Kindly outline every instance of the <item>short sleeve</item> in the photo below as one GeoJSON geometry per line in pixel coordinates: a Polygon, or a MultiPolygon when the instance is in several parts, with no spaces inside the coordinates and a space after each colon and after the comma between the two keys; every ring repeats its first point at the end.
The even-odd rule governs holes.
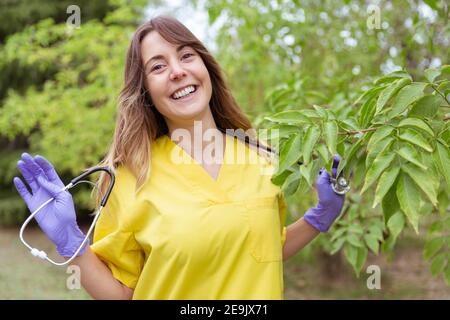
{"type": "Polygon", "coordinates": [[[119,168],[116,171],[116,181],[107,203],[103,209],[96,224],[94,234],[93,243],[90,247],[96,254],[109,268],[116,279],[130,288],[135,288],[137,282],[139,278],[144,262],[144,253],[134,236],[133,228],[129,221],[128,217],[133,214],[133,208],[136,204],[133,193],[134,187],[133,178],[129,176],[129,172],[119,168]]]}
{"type": "Polygon", "coordinates": [[[286,225],[285,227],[286,219],[286,212],[287,208],[284,196],[284,194],[280,191],[278,198],[279,213],[280,219],[280,231],[281,235],[282,247],[283,247],[286,240],[286,225]]]}

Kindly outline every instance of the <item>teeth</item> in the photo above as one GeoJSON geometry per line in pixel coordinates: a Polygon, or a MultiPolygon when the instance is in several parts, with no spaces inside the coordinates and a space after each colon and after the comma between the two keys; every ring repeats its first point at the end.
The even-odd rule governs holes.
{"type": "Polygon", "coordinates": [[[178,91],[171,96],[176,99],[177,99],[187,95],[195,90],[194,86],[190,86],[186,88],[185,88],[182,90],[178,91]]]}

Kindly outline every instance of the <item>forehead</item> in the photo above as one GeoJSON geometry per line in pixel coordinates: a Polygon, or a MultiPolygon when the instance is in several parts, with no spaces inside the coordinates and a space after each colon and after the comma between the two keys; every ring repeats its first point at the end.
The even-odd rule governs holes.
{"type": "Polygon", "coordinates": [[[141,50],[142,56],[145,60],[153,56],[166,53],[175,52],[179,44],[173,44],[165,40],[158,32],[152,31],[145,36],[142,40],[141,45],[141,50]]]}

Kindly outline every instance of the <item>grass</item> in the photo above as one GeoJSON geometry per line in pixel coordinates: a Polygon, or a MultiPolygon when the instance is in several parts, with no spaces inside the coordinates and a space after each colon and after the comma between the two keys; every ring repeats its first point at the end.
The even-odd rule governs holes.
{"type": "MultiPolygon", "coordinates": [[[[83,289],[84,288],[71,290],[67,288],[66,281],[72,274],[66,273],[67,266],[59,267],[32,256],[27,249],[20,241],[18,228],[0,229],[0,299],[38,299],[36,300],[47,299],[67,300],[74,299],[83,300],[91,298],[83,289]]],[[[30,228],[30,230],[26,230],[24,237],[27,242],[31,245],[47,252],[54,260],[59,261],[58,256],[52,245],[39,230],[30,228]]]]}

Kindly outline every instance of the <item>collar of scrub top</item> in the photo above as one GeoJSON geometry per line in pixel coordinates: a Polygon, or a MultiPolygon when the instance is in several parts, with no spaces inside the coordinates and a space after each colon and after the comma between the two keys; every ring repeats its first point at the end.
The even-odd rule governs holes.
{"type": "Polygon", "coordinates": [[[78,254],[84,246],[90,235],[96,223],[100,213],[106,204],[115,182],[115,178],[114,174],[110,168],[106,167],[93,167],[75,178],[71,180],[71,182],[60,190],[64,191],[69,189],[80,183],[86,182],[91,184],[95,186],[95,184],[87,180],[82,180],[86,177],[97,171],[104,171],[110,176],[110,180],[108,188],[106,192],[101,201],[100,206],[97,210],[93,221],[87,233],[85,238],[82,243],[76,251],[71,258],[64,262],[58,263],[49,258],[45,252],[36,248],[31,247],[23,238],[23,233],[25,229],[28,224],[40,210],[53,200],[55,198],[51,198],[45,202],[30,215],[25,221],[22,226],[20,230],[20,239],[25,246],[29,248],[32,255],[48,261],[53,264],[58,266],[62,266],[70,263],[78,254]]]}
{"type": "MultiPolygon", "coordinates": [[[[330,177],[331,182],[331,186],[333,190],[336,194],[342,195],[346,193],[350,190],[350,184],[348,180],[341,175],[337,178],[333,177],[330,177]]],[[[235,130],[234,132],[237,138],[245,142],[257,147],[262,147],[269,152],[275,155],[278,154],[276,150],[270,147],[257,142],[240,130],[235,130]]],[[[303,165],[303,162],[297,160],[297,164],[303,165]]],[[[225,133],[225,130],[221,128],[217,128],[224,133],[225,133]]]]}

